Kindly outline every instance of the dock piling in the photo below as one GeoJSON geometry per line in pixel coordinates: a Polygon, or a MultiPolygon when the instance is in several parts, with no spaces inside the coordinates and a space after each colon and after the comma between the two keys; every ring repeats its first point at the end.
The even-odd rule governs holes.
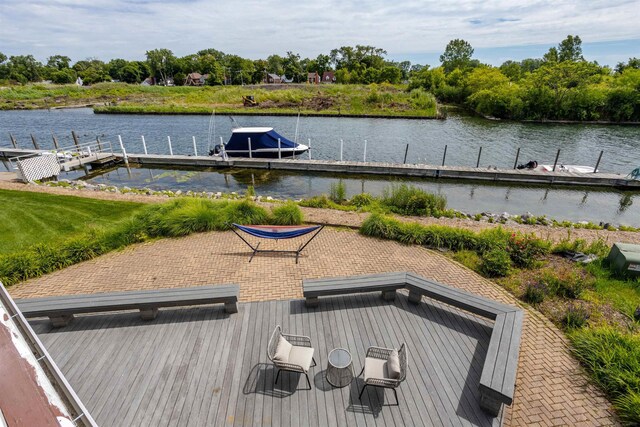
{"type": "Polygon", "coordinates": [[[403,164],[406,164],[407,155],[408,153],[409,145],[407,142],[405,149],[404,157],[403,162],[403,164]]]}
{"type": "Polygon", "coordinates": [[[520,147],[518,147],[513,168],[514,169],[518,168],[517,167],[518,160],[519,158],[520,151],[520,147]]]}
{"type": "Polygon", "coordinates": [[[597,173],[597,170],[599,166],[601,159],[603,155],[603,150],[602,150],[599,155],[598,159],[594,168],[594,169],[593,173],[597,173]]]}
{"type": "Polygon", "coordinates": [[[172,147],[170,136],[167,136],[169,148],[170,155],[173,156],[173,152],[172,147]]]}
{"type": "Polygon", "coordinates": [[[554,163],[553,168],[554,173],[556,170],[556,168],[559,157],[561,150],[559,149],[558,148],[554,163]]]}
{"type": "Polygon", "coordinates": [[[123,143],[122,139],[120,135],[118,135],[118,138],[121,150],[123,154],[123,159],[126,165],[128,166],[129,162],[128,161],[128,157],[125,149],[123,143]]]}
{"type": "Polygon", "coordinates": [[[282,139],[278,138],[278,159],[279,159],[283,158],[281,156],[281,140],[282,139]]]}
{"type": "Polygon", "coordinates": [[[308,142],[308,155],[310,161],[311,159],[311,140],[309,137],[308,142]]]}
{"type": "Polygon", "coordinates": [[[54,134],[55,133],[51,132],[52,137],[55,149],[57,150],[59,149],[59,145],[57,139],[54,134]]]}
{"type": "Polygon", "coordinates": [[[16,140],[12,134],[10,133],[9,132],[10,139],[13,146],[13,148],[18,148],[18,145],[16,140]]]}
{"type": "Polygon", "coordinates": [[[142,140],[142,142],[145,156],[146,155],[148,155],[146,143],[144,135],[141,136],[142,140]]]}
{"type": "Polygon", "coordinates": [[[342,163],[343,159],[343,147],[344,143],[342,139],[339,141],[341,141],[340,148],[340,160],[342,163]]]}
{"type": "Polygon", "coordinates": [[[447,147],[449,146],[445,145],[444,151],[443,155],[442,166],[445,166],[445,162],[447,151],[447,147]]]}
{"type": "Polygon", "coordinates": [[[249,158],[252,158],[252,153],[251,138],[248,138],[248,144],[249,154],[249,158]]]}
{"type": "Polygon", "coordinates": [[[34,135],[32,134],[30,134],[34,147],[36,150],[40,150],[40,148],[38,144],[34,135]]]}
{"type": "Polygon", "coordinates": [[[79,149],[80,148],[79,145],[80,145],[78,137],[75,131],[73,129],[71,132],[73,140],[74,140],[75,147],[79,149]]]}
{"type": "Polygon", "coordinates": [[[478,157],[477,160],[476,168],[480,168],[479,167],[482,151],[482,146],[480,146],[479,151],[478,157]]]}
{"type": "MultiPolygon", "coordinates": [[[[99,152],[102,152],[102,145],[99,137],[97,135],[96,137],[96,141],[98,148],[99,152]]],[[[56,146],[57,149],[58,147],[54,137],[54,143],[56,146]]]]}
{"type": "Polygon", "coordinates": [[[198,154],[197,149],[196,140],[195,136],[192,136],[193,145],[194,151],[194,156],[196,156],[197,158],[198,154]]]}
{"type": "Polygon", "coordinates": [[[364,140],[364,149],[363,162],[366,162],[367,144],[367,140],[364,140]]]}

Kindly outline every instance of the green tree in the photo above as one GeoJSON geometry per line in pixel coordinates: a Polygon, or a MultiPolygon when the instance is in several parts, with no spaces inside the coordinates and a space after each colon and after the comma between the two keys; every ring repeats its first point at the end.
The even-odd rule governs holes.
{"type": "Polygon", "coordinates": [[[300,55],[292,52],[288,51],[282,63],[284,73],[289,79],[293,79],[294,82],[299,83],[306,81],[306,76],[300,62],[300,55]]]}
{"type": "Polygon", "coordinates": [[[440,61],[444,69],[445,73],[449,73],[456,69],[463,69],[468,68],[471,64],[471,60],[474,50],[470,44],[464,40],[460,39],[454,39],[449,42],[446,47],[444,52],[440,57],[440,61]]]}
{"type": "Polygon", "coordinates": [[[471,71],[467,77],[466,85],[472,93],[482,90],[489,90],[502,85],[506,85],[509,83],[509,79],[502,73],[500,69],[492,67],[478,67],[471,71]]]}
{"type": "MultiPolygon", "coordinates": [[[[634,58],[629,58],[629,60],[626,64],[625,62],[620,62],[616,65],[615,70],[616,73],[621,74],[625,69],[630,68],[640,69],[640,58],[632,57],[634,58]]],[[[1,60],[0,63],[2,62],[1,60]]]]}
{"type": "Polygon", "coordinates": [[[559,61],[559,56],[557,48],[553,47],[551,47],[547,53],[543,55],[543,61],[547,63],[555,63],[559,61]]]}
{"type": "Polygon", "coordinates": [[[379,72],[378,83],[383,83],[385,82],[395,84],[399,83],[402,79],[403,74],[401,69],[395,66],[388,65],[382,68],[379,72]]]}
{"type": "Polygon", "coordinates": [[[58,55],[53,55],[48,58],[46,66],[53,69],[60,70],[66,69],[70,68],[70,64],[71,60],[68,56],[58,55]]]}
{"type": "Polygon", "coordinates": [[[171,50],[163,48],[164,49],[157,49],[146,52],[147,62],[153,76],[164,84],[166,85],[169,78],[173,76],[175,65],[176,67],[176,58],[171,50]]]}
{"type": "Polygon", "coordinates": [[[58,84],[67,84],[74,83],[77,78],[77,74],[73,69],[67,68],[62,68],[64,69],[54,71],[50,77],[52,82],[58,84]]]}
{"type": "Polygon", "coordinates": [[[109,74],[107,66],[104,62],[96,58],[90,58],[88,59],[79,61],[74,64],[72,68],[76,71],[77,75],[82,79],[85,84],[92,84],[111,80],[111,76],[109,74]]]}
{"type": "Polygon", "coordinates": [[[558,57],[559,61],[583,61],[584,59],[582,55],[582,48],[581,46],[582,42],[579,36],[568,35],[558,46],[558,57]]]}
{"type": "Polygon", "coordinates": [[[32,55],[19,55],[17,56],[10,56],[8,63],[8,78],[24,84],[28,82],[35,82],[40,80],[41,69],[43,68],[41,63],[36,60],[32,55]]]}

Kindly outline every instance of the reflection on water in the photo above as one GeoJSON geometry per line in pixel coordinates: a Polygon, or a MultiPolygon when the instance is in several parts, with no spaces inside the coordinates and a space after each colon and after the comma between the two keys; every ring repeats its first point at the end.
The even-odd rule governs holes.
{"type": "MultiPolygon", "coordinates": [[[[460,181],[448,181],[410,178],[401,180],[430,192],[446,196],[449,207],[473,214],[483,212],[521,214],[529,212],[535,215],[543,215],[560,220],[606,222],[636,226],[640,226],[640,208],[633,203],[640,193],[620,192],[613,190],[602,190],[538,186],[481,184],[460,181]]],[[[334,174],[307,175],[299,173],[267,170],[179,170],[118,167],[88,180],[95,184],[103,183],[116,186],[145,187],[156,190],[164,189],[218,192],[245,192],[249,185],[253,185],[258,195],[298,199],[328,193],[331,185],[339,180],[344,182],[348,196],[366,192],[380,196],[391,180],[382,177],[338,176],[334,174]]],[[[70,180],[81,176],[79,171],[64,176],[70,180]]]]}

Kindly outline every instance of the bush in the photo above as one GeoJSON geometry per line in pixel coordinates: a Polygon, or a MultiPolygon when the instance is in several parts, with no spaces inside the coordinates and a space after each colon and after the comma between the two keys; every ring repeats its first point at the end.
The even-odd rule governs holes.
{"type": "Polygon", "coordinates": [[[512,260],[515,266],[522,268],[532,268],[538,257],[549,253],[550,247],[549,243],[537,238],[532,234],[514,233],[510,235],[508,242],[507,249],[512,260]]]}
{"type": "Polygon", "coordinates": [[[604,327],[595,329],[589,328],[578,329],[569,332],[569,336],[572,342],[574,353],[589,373],[593,379],[607,394],[613,402],[622,420],[630,425],[638,425],[640,421],[640,363],[640,336],[621,333],[610,327],[604,327]]]}
{"type": "Polygon", "coordinates": [[[306,207],[317,208],[330,208],[331,206],[330,200],[328,199],[327,195],[323,194],[322,195],[311,197],[313,198],[305,199],[299,202],[300,206],[306,207]]]}
{"type": "Polygon", "coordinates": [[[388,207],[392,212],[404,215],[419,216],[429,216],[438,214],[446,209],[446,198],[442,196],[429,193],[421,189],[403,183],[398,185],[392,185],[384,189],[381,201],[383,205],[388,207]]]}
{"type": "Polygon", "coordinates": [[[571,304],[567,308],[562,320],[563,324],[569,329],[575,329],[582,328],[586,323],[589,318],[589,314],[586,308],[580,305],[571,304]]]}
{"type": "Polygon", "coordinates": [[[470,250],[462,250],[457,252],[453,255],[453,259],[462,264],[466,267],[472,270],[476,271],[480,271],[481,263],[482,265],[482,260],[480,256],[475,252],[470,250]]]}
{"type": "Polygon", "coordinates": [[[272,214],[272,218],[271,223],[278,225],[300,225],[303,221],[303,215],[299,207],[292,201],[289,201],[284,204],[273,209],[272,214]]]}
{"type": "Polygon", "coordinates": [[[547,291],[547,287],[542,283],[534,283],[532,284],[528,284],[525,289],[522,299],[527,302],[533,304],[539,304],[543,302],[547,291]]]}
{"type": "Polygon", "coordinates": [[[592,285],[594,280],[587,272],[569,267],[561,267],[553,270],[547,269],[542,272],[540,281],[545,284],[551,293],[561,297],[575,299],[579,298],[584,290],[592,285]]]}
{"type": "Polygon", "coordinates": [[[346,199],[346,188],[344,183],[341,179],[336,183],[331,183],[330,188],[330,192],[329,199],[335,203],[339,204],[343,203],[346,199]]]}
{"type": "Polygon", "coordinates": [[[363,222],[360,228],[360,233],[366,236],[382,238],[392,240],[397,240],[400,234],[400,222],[394,219],[378,214],[372,214],[363,222]]]}
{"type": "Polygon", "coordinates": [[[373,196],[368,193],[362,193],[352,197],[351,201],[350,199],[350,204],[359,208],[360,208],[371,205],[375,200],[373,196]]]}
{"type": "Polygon", "coordinates": [[[492,249],[482,254],[482,262],[480,270],[483,274],[489,277],[503,277],[508,275],[511,270],[511,259],[507,253],[500,249],[492,249]]]}

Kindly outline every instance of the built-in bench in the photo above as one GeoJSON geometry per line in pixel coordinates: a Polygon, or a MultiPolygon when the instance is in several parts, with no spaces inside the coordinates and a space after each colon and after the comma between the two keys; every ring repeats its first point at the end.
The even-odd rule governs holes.
{"type": "Polygon", "coordinates": [[[16,300],[16,304],[25,317],[29,318],[40,317],[49,317],[54,327],[66,326],[73,319],[75,314],[117,311],[139,309],[142,319],[151,320],[156,317],[159,308],[223,303],[226,313],[234,313],[238,311],[237,304],[239,293],[239,286],[234,284],[228,285],[200,286],[196,287],[163,289],[106,293],[74,295],[16,300]]]}
{"type": "Polygon", "coordinates": [[[481,376],[479,387],[481,397],[480,406],[491,415],[497,416],[503,404],[511,405],[514,393],[523,321],[523,311],[515,307],[493,301],[483,297],[431,281],[411,273],[401,272],[349,277],[303,280],[303,293],[308,307],[318,306],[320,296],[327,296],[365,292],[381,292],[384,300],[394,300],[397,289],[407,289],[409,293],[409,301],[416,304],[421,302],[423,296],[427,297],[493,320],[494,324],[481,376]]]}

